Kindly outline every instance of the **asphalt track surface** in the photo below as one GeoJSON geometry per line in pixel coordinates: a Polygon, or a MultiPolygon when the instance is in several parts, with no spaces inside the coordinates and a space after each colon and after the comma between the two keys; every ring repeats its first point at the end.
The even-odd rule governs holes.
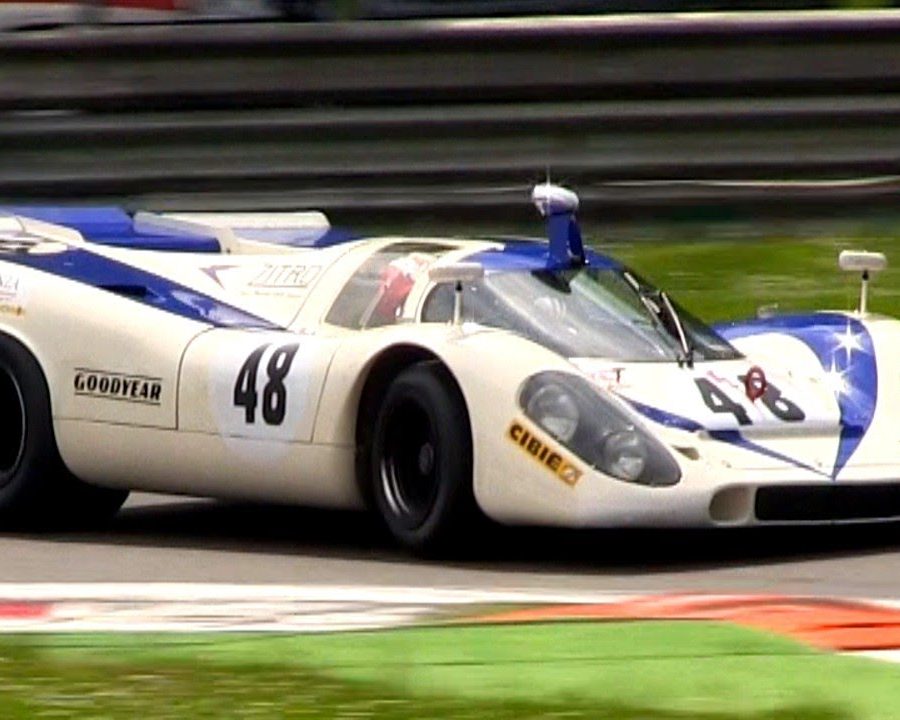
{"type": "Polygon", "coordinates": [[[481,534],[474,547],[461,556],[439,562],[414,559],[394,547],[375,522],[363,514],[278,507],[229,504],[135,493],[110,525],[101,529],[39,534],[0,534],[0,579],[4,582],[179,582],[414,587],[473,589],[623,592],[648,591],[753,592],[823,596],[857,596],[900,599],[900,524],[873,526],[713,531],[564,531],[493,529],[481,534]]]}

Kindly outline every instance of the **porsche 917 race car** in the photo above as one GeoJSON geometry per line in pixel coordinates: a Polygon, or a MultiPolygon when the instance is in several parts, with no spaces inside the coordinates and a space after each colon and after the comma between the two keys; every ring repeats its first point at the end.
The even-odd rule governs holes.
{"type": "Polygon", "coordinates": [[[628,267],[584,246],[575,216],[578,198],[562,187],[539,185],[531,198],[547,220],[547,239],[355,238],[335,231],[321,213],[127,213],[115,208],[16,207],[0,214],[0,519],[7,527],[100,517],[116,512],[130,489],[203,496],[374,510],[401,544],[423,551],[448,542],[482,514],[500,523],[566,526],[722,526],[879,520],[900,517],[900,321],[867,312],[868,276],[885,265],[880,254],[846,253],[840,263],[864,276],[860,308],[854,311],[771,316],[711,328],[628,267]]]}

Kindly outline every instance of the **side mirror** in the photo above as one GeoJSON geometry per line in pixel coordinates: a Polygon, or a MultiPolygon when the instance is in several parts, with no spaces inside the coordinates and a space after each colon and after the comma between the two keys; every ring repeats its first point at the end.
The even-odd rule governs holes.
{"type": "Polygon", "coordinates": [[[534,186],[531,196],[531,200],[542,217],[548,217],[560,214],[574,214],[579,208],[579,199],[576,193],[566,188],[548,182],[534,186]]]}
{"type": "Polygon", "coordinates": [[[871,273],[882,271],[888,266],[885,254],[873,252],[844,250],[839,255],[838,263],[841,270],[861,273],[861,286],[859,308],[858,312],[864,315],[867,311],[868,286],[871,273]]]}
{"type": "Polygon", "coordinates": [[[884,254],[875,252],[844,250],[839,255],[839,266],[841,270],[851,272],[878,272],[884,270],[887,266],[887,260],[884,254]]]}
{"type": "Polygon", "coordinates": [[[530,198],[538,211],[547,221],[547,231],[550,248],[548,259],[550,263],[565,266],[581,266],[587,263],[580,229],[575,217],[580,202],[577,194],[566,188],[548,183],[535,185],[530,198]]]}

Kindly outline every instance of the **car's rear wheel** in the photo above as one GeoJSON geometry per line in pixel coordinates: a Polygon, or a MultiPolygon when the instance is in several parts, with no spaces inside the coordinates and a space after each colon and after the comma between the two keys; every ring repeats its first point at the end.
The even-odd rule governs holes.
{"type": "Polygon", "coordinates": [[[4,527],[23,527],[69,525],[100,520],[115,513],[127,497],[127,492],[94,487],[81,482],[68,471],[60,458],[53,431],[48,388],[42,371],[30,352],[11,338],[0,336],[0,524],[4,527]]]}
{"type": "Polygon", "coordinates": [[[425,361],[401,371],[391,382],[376,415],[369,456],[373,498],[376,506],[389,531],[402,544],[416,552],[431,553],[445,550],[466,531],[475,509],[472,488],[472,454],[471,431],[464,401],[450,374],[438,363],[425,361]]]}
{"type": "Polygon", "coordinates": [[[0,408],[3,408],[3,429],[0,433],[0,488],[8,483],[21,464],[25,448],[25,416],[24,399],[21,388],[15,376],[11,374],[8,368],[0,366],[0,408]]]}

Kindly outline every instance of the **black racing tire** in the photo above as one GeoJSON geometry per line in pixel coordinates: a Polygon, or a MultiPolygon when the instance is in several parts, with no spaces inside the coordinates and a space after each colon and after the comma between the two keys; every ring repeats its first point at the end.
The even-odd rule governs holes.
{"type": "Polygon", "coordinates": [[[369,476],[374,504],[387,528],[396,540],[414,552],[426,555],[442,554],[458,547],[464,531],[470,530],[477,516],[472,483],[472,444],[470,422],[463,397],[449,373],[438,362],[423,362],[401,371],[391,382],[376,414],[369,452],[369,476]]]}
{"type": "Polygon", "coordinates": [[[128,495],[127,491],[99,488],[81,482],[68,471],[60,457],[54,435],[48,387],[42,369],[29,351],[16,341],[6,336],[0,336],[0,453],[0,528],[30,529],[76,525],[96,522],[110,517],[121,507],[128,495]]]}

